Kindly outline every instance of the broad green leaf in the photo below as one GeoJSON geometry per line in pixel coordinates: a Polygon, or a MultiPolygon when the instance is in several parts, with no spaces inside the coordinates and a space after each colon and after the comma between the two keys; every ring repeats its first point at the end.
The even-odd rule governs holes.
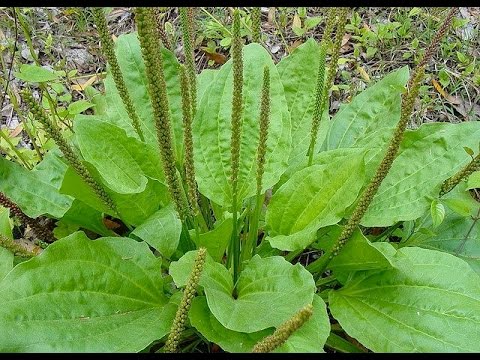
{"type": "Polygon", "coordinates": [[[334,161],[325,165],[313,165],[295,173],[272,197],[266,213],[266,226],[269,235],[267,239],[273,247],[283,250],[293,251],[303,249],[314,240],[316,231],[320,228],[337,223],[341,219],[346,208],[354,202],[363,184],[364,170],[363,154],[358,154],[344,160],[334,161]]]}
{"type": "Polygon", "coordinates": [[[393,164],[392,168],[383,182],[362,220],[361,224],[368,227],[379,226],[389,226],[399,221],[413,220],[423,215],[429,208],[432,198],[437,197],[443,181],[454,174],[469,162],[468,156],[461,146],[466,145],[475,146],[480,135],[480,121],[471,121],[458,124],[442,123],[435,123],[425,124],[415,131],[406,131],[399,153],[393,164]]]}
{"type": "Polygon", "coordinates": [[[0,234],[7,237],[11,239],[13,239],[12,228],[13,228],[11,219],[9,218],[10,213],[9,209],[4,207],[0,206],[0,234]]]}
{"type": "MultiPolygon", "coordinates": [[[[311,38],[299,46],[288,56],[282,59],[277,65],[278,72],[283,85],[286,100],[291,117],[292,129],[292,151],[290,155],[290,164],[292,159],[300,155],[306,156],[310,141],[313,112],[315,101],[315,91],[317,83],[317,75],[319,64],[319,46],[315,39],[311,38]]],[[[326,108],[321,120],[316,142],[315,153],[320,148],[326,136],[330,119],[326,108]]]]}
{"type": "MultiPolygon", "coordinates": [[[[480,275],[480,224],[471,217],[478,215],[477,214],[480,204],[471,197],[468,192],[465,192],[466,184],[464,183],[459,185],[446,195],[449,198],[442,201],[453,200],[463,201],[466,206],[466,213],[459,215],[457,210],[447,210],[444,222],[430,233],[418,231],[404,241],[399,244],[402,246],[416,246],[424,248],[443,251],[454,255],[464,260],[480,275]]],[[[432,219],[427,219],[423,225],[426,229],[432,227],[432,219]]]]}
{"type": "MultiPolygon", "coordinates": [[[[0,157],[0,191],[4,193],[13,201],[29,216],[34,218],[46,214],[59,218],[69,209],[73,200],[71,197],[60,194],[54,183],[52,183],[50,175],[48,171],[29,171],[20,165],[7,160],[3,157],[0,157]]],[[[46,157],[44,161],[50,161],[46,157]]]]}
{"type": "Polygon", "coordinates": [[[79,100],[69,104],[67,109],[70,115],[75,115],[79,114],[90,108],[95,106],[95,104],[88,102],[90,101],[83,100],[79,100]]]}
{"type": "Polygon", "coordinates": [[[20,71],[14,73],[15,77],[24,81],[29,82],[38,82],[36,83],[46,82],[59,79],[58,75],[47,69],[37,65],[27,64],[22,64],[20,67],[20,71]]]}
{"type": "Polygon", "coordinates": [[[432,220],[432,224],[434,228],[438,227],[443,221],[445,216],[445,209],[443,205],[436,199],[435,199],[431,202],[430,211],[432,220]]]}
{"type": "Polygon", "coordinates": [[[14,254],[12,253],[8,250],[0,246],[0,282],[13,268],[14,254]]]}
{"type": "Polygon", "coordinates": [[[57,222],[57,226],[62,224],[71,228],[75,225],[93,231],[98,234],[104,236],[109,236],[113,235],[111,231],[106,228],[103,222],[103,217],[102,213],[96,210],[84,203],[78,200],[74,200],[69,210],[67,211],[59,222],[57,222]]]}
{"type": "MultiPolygon", "coordinates": [[[[334,271],[334,273],[339,281],[344,283],[350,274],[356,271],[365,270],[392,268],[392,264],[388,257],[380,250],[376,248],[377,243],[372,243],[357,229],[336,257],[335,256],[329,264],[329,268],[334,271]]],[[[333,235],[335,239],[337,239],[342,228],[338,226],[333,235]]],[[[392,246],[388,244],[387,246],[392,246]]]]}
{"type": "Polygon", "coordinates": [[[167,206],[159,210],[152,215],[143,223],[134,230],[132,234],[139,237],[161,253],[164,257],[169,258],[174,253],[178,246],[182,229],[182,224],[172,203],[167,206]]]}
{"type": "MultiPolygon", "coordinates": [[[[237,296],[233,298],[234,286],[231,274],[223,265],[216,263],[208,256],[199,284],[203,286],[209,308],[219,322],[226,328],[234,331],[250,333],[277,326],[287,320],[302,307],[312,302],[315,286],[312,275],[299,264],[293,265],[287,262],[283,257],[275,256],[262,259],[256,254],[247,264],[239,277],[236,289],[237,296]]],[[[172,263],[170,267],[170,274],[178,286],[183,286],[192,268],[196,251],[190,251],[177,262],[172,263]]]]}
{"type": "Polygon", "coordinates": [[[451,191],[442,197],[442,201],[447,207],[449,209],[461,216],[466,217],[475,216],[478,210],[478,203],[472,196],[468,190],[468,183],[464,182],[461,182],[451,191]]]}
{"type": "MultiPolygon", "coordinates": [[[[154,146],[158,146],[152,107],[148,90],[148,82],[145,73],[145,68],[136,32],[119,36],[115,44],[115,51],[124,79],[127,88],[141,122],[141,126],[146,142],[154,146]]],[[[177,160],[182,162],[183,146],[183,126],[181,102],[180,83],[178,68],[179,64],[174,54],[162,46],[161,52],[163,60],[171,120],[174,137],[174,141],[177,160]]],[[[114,83],[110,70],[105,81],[106,100],[108,107],[108,120],[126,131],[128,136],[138,138],[114,83]]]]}
{"type": "MultiPolygon", "coordinates": [[[[193,326],[205,336],[208,340],[217,344],[224,350],[228,352],[251,352],[255,344],[267,336],[272,334],[274,329],[267,329],[251,333],[244,333],[230,330],[224,327],[213,315],[210,311],[205,297],[198,297],[193,300],[189,315],[190,321],[193,326]]],[[[323,352],[323,346],[327,338],[330,331],[330,325],[325,304],[319,296],[314,296],[313,301],[313,305],[314,309],[312,317],[299,329],[290,336],[286,343],[277,348],[274,352],[323,352]]]]}
{"type": "Polygon", "coordinates": [[[60,193],[70,195],[91,207],[96,210],[101,212],[110,213],[110,211],[100,199],[96,195],[94,192],[70,166],[65,173],[62,184],[60,189],[60,193]]]}
{"type": "Polygon", "coordinates": [[[387,75],[381,80],[354,97],[350,103],[342,105],[338,113],[332,118],[325,144],[327,150],[343,147],[366,147],[383,149],[388,142],[400,118],[400,113],[401,95],[408,80],[409,76],[409,72],[408,67],[403,67],[387,75]]]}
{"type": "Polygon", "coordinates": [[[197,329],[208,341],[213,342],[221,347],[224,351],[234,353],[250,353],[256,343],[266,336],[270,335],[273,333],[272,329],[266,329],[251,333],[246,333],[234,331],[226,328],[217,320],[210,310],[205,296],[203,296],[194,298],[189,314],[190,324],[197,329]]]}
{"type": "MultiPolygon", "coordinates": [[[[291,145],[291,129],[290,118],[284,94],[283,86],[271,57],[263,47],[256,43],[247,45],[243,49],[244,70],[243,95],[243,119],[240,152],[240,158],[238,182],[238,200],[241,201],[248,197],[255,195],[256,191],[255,177],[257,164],[256,157],[259,134],[259,120],[262,80],[264,67],[268,66],[270,70],[270,100],[271,104],[269,133],[267,143],[266,160],[262,186],[264,191],[276,183],[286,168],[291,145]]],[[[231,175],[231,114],[233,73],[231,60],[222,66],[200,100],[193,124],[194,158],[199,191],[213,201],[222,206],[231,206],[232,202],[231,183],[230,179],[231,175]]]]}
{"type": "Polygon", "coordinates": [[[149,177],[156,180],[163,181],[164,177],[158,149],[135,138],[128,137],[124,130],[112,124],[102,121],[102,118],[95,116],[76,116],[74,127],[77,142],[84,159],[95,167],[110,189],[118,193],[124,194],[139,193],[144,191],[149,177]]]}
{"type": "Polygon", "coordinates": [[[204,69],[197,77],[197,104],[199,103],[204,94],[211,84],[219,70],[215,69],[204,69]]]}
{"type": "Polygon", "coordinates": [[[87,86],[84,91],[85,94],[91,103],[95,105],[93,109],[95,115],[105,115],[107,111],[107,107],[106,98],[103,94],[92,86],[87,86]]]}
{"type": "Polygon", "coordinates": [[[469,176],[467,183],[468,189],[480,188],[480,171],[476,171],[469,176]]]}
{"type": "MultiPolygon", "coordinates": [[[[144,222],[145,220],[162,206],[168,204],[168,191],[164,185],[154,180],[148,179],[146,187],[143,192],[135,194],[121,194],[115,193],[107,188],[106,190],[112,198],[122,219],[128,223],[137,226],[144,222]]],[[[68,194],[83,202],[94,209],[112,215],[114,215],[96,195],[93,191],[78,175],[70,166],[65,174],[60,192],[68,194]]],[[[94,178],[99,182],[99,175],[91,165],[89,168],[94,178]]]]}
{"type": "Polygon", "coordinates": [[[480,336],[480,278],[464,261],[446,253],[418,248],[408,247],[399,249],[393,259],[396,268],[379,271],[371,271],[355,274],[343,288],[330,292],[329,303],[332,314],[346,332],[374,352],[480,352],[480,344],[477,340],[480,336]]]}
{"type": "Polygon", "coordinates": [[[198,247],[205,247],[212,258],[217,262],[221,262],[223,256],[231,238],[232,229],[233,225],[233,220],[230,216],[219,223],[214,229],[208,232],[200,234],[198,240],[196,239],[194,229],[192,232],[191,237],[198,247]]]}
{"type": "Polygon", "coordinates": [[[76,233],[52,244],[40,255],[15,267],[0,283],[0,347],[3,351],[14,352],[137,352],[168,333],[177,307],[170,305],[164,294],[160,260],[151,253],[146,243],[126,238],[103,238],[91,242],[83,233],[76,233]]]}

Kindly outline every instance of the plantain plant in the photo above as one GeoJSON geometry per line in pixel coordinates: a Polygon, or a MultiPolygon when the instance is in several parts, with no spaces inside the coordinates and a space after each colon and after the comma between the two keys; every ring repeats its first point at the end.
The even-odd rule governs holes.
{"type": "Polygon", "coordinates": [[[457,10],[451,10],[416,68],[400,67],[360,93],[330,118],[328,98],[348,10],[344,8],[330,11],[323,41],[309,39],[276,64],[260,43],[242,44],[238,9],[233,12],[232,59],[216,70],[195,71],[193,51],[193,11],[181,9],[186,65],[180,64],[174,53],[163,45],[154,8],[138,8],[135,13],[138,32],[122,35],[112,44],[102,10],[94,11],[109,66],[103,95],[95,97],[94,115],[75,115],[72,133],[64,136],[27,91],[23,96],[30,110],[57,144],[32,171],[4,158],[0,159],[0,191],[15,215],[32,224],[41,214],[55,220],[54,233],[36,231],[41,240],[54,241],[42,251],[30,251],[13,238],[7,212],[0,216],[0,350],[6,352],[162,352],[213,351],[214,345],[228,352],[367,352],[480,352],[480,257],[479,155],[473,156],[480,134],[479,121],[425,124],[414,130],[406,128],[429,62],[457,10]]]}

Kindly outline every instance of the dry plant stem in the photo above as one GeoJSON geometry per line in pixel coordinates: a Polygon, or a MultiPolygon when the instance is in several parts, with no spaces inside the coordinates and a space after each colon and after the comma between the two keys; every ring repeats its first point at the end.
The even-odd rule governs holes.
{"type": "Polygon", "coordinates": [[[170,194],[181,220],[185,220],[188,212],[188,206],[183,196],[180,182],[177,175],[175,163],[175,158],[168,100],[163,66],[160,39],[156,36],[152,8],[136,8],[136,20],[142,55],[145,63],[146,73],[148,81],[148,87],[154,114],[157,137],[165,175],[170,194]]]}
{"type": "Polygon", "coordinates": [[[419,89],[425,70],[425,66],[428,62],[448,28],[452,20],[454,15],[459,10],[454,8],[449,13],[433,40],[430,44],[420,62],[421,66],[417,67],[413,72],[407,85],[407,90],[402,97],[401,113],[400,120],[391,139],[385,155],[376,171],[375,175],[361,195],[359,200],[339,237],[331,248],[327,250],[323,256],[306,267],[310,272],[317,272],[321,275],[333,257],[335,257],[351,236],[363,217],[382,182],[388,173],[396,156],[411,114],[413,109],[414,102],[418,94],[419,89]]]}
{"type": "Polygon", "coordinates": [[[196,93],[197,93],[196,74],[196,70],[195,65],[193,47],[194,49],[193,32],[192,26],[193,22],[192,15],[188,16],[193,12],[188,8],[184,8],[179,8],[181,22],[183,43],[186,66],[186,69],[188,76],[189,85],[191,90],[190,93],[190,101],[192,116],[193,119],[195,116],[197,104],[196,93]]]}
{"type": "Polygon", "coordinates": [[[11,213],[18,218],[24,224],[29,225],[37,237],[45,241],[52,242],[56,240],[52,232],[44,226],[39,223],[37,219],[33,219],[28,216],[12,201],[4,194],[0,192],[0,205],[6,208],[10,209],[11,213]]]}
{"type": "Polygon", "coordinates": [[[197,253],[194,263],[193,268],[187,281],[181,302],[178,308],[167,340],[165,344],[164,351],[173,353],[178,351],[177,350],[181,334],[185,328],[185,324],[188,317],[188,313],[190,309],[192,301],[196,294],[196,290],[204,267],[207,253],[205,248],[200,248],[197,253]]]}
{"type": "Polygon", "coordinates": [[[233,264],[234,284],[238,278],[239,268],[240,244],[237,232],[237,218],[238,206],[237,201],[238,193],[238,178],[240,154],[242,115],[243,100],[242,96],[243,86],[243,72],[242,45],[240,33],[240,15],[238,9],[234,11],[232,51],[233,83],[232,114],[231,121],[232,132],[231,133],[231,175],[232,197],[233,227],[230,245],[228,255],[229,262],[233,260],[233,264]]]}
{"type": "Polygon", "coordinates": [[[0,234],[0,247],[2,247],[8,250],[14,254],[14,255],[26,258],[30,258],[35,256],[38,254],[24,248],[24,247],[7,237],[2,234],[0,234]]]}
{"type": "Polygon", "coordinates": [[[113,41],[108,29],[108,25],[105,17],[102,8],[91,8],[101,41],[101,46],[103,53],[106,57],[117,89],[124,105],[131,120],[134,128],[141,140],[144,141],[144,137],[141,128],[140,120],[138,116],[130,96],[115,54],[113,41]]]}
{"type": "Polygon", "coordinates": [[[43,126],[48,135],[53,139],[63,154],[66,160],[87,185],[91,188],[99,199],[112,211],[114,215],[118,216],[118,212],[115,204],[102,185],[95,180],[74,151],[64,138],[59,128],[52,122],[49,119],[42,108],[35,102],[32,96],[28,91],[24,91],[23,94],[24,101],[28,104],[31,111],[34,116],[43,126]]]}
{"type": "Polygon", "coordinates": [[[287,341],[290,336],[304,324],[308,321],[313,314],[313,305],[308,305],[303,308],[291,318],[277,328],[273,334],[264,338],[255,345],[252,351],[254,353],[267,353],[271,352],[281,345],[287,341]]]}
{"type": "Polygon", "coordinates": [[[479,154],[468,164],[462,169],[454,175],[448,179],[444,181],[441,188],[439,196],[443,196],[452,190],[456,186],[464,179],[465,179],[469,176],[474,172],[480,170],[480,154],[479,154]]]}

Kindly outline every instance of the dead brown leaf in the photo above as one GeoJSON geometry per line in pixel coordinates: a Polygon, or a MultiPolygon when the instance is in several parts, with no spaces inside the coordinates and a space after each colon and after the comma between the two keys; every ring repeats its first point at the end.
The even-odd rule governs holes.
{"type": "Polygon", "coordinates": [[[267,20],[268,24],[272,25],[274,24],[275,16],[275,7],[270,7],[268,11],[268,13],[267,20]]]}
{"type": "Polygon", "coordinates": [[[9,133],[9,137],[13,138],[19,135],[23,129],[23,125],[21,122],[16,128],[9,133]]]}
{"type": "Polygon", "coordinates": [[[227,60],[225,55],[218,53],[211,53],[207,51],[205,47],[201,47],[201,49],[206,55],[209,60],[213,60],[216,64],[224,64],[227,60]]]}
{"type": "Polygon", "coordinates": [[[293,43],[293,44],[289,46],[287,50],[288,50],[288,53],[294,52],[292,51],[295,50],[298,46],[302,44],[304,42],[300,39],[299,39],[294,42],[293,43]]]}

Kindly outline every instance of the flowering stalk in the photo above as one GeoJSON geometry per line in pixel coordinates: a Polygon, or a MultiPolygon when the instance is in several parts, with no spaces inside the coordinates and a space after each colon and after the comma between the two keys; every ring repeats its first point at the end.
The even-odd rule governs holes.
{"type": "Polygon", "coordinates": [[[141,128],[140,121],[130,96],[115,54],[113,41],[109,33],[106,19],[101,8],[92,8],[92,12],[94,16],[94,20],[100,36],[102,50],[107,59],[116,87],[123,102],[135,130],[142,141],[144,141],[144,137],[141,128]]]}
{"type": "Polygon", "coordinates": [[[182,100],[182,107],[184,131],[185,166],[185,174],[187,189],[187,194],[193,216],[199,213],[197,194],[197,188],[195,180],[195,172],[193,156],[192,118],[192,109],[191,104],[189,83],[185,67],[180,65],[181,88],[182,100]]]}
{"type": "Polygon", "coordinates": [[[156,24],[155,28],[157,32],[158,37],[160,38],[162,43],[164,47],[171,51],[172,51],[172,48],[170,42],[166,33],[164,29],[164,25],[162,19],[164,12],[169,8],[163,7],[154,7],[153,9],[154,17],[156,24]]]}
{"type": "Polygon", "coordinates": [[[251,11],[252,21],[252,41],[258,43],[260,43],[261,39],[261,8],[259,7],[253,7],[251,11]]]}
{"type": "Polygon", "coordinates": [[[263,202],[262,185],[262,180],[264,172],[265,158],[267,147],[270,107],[270,75],[269,66],[264,67],[260,114],[260,122],[259,141],[257,149],[257,169],[256,180],[257,184],[256,201],[248,236],[244,249],[242,249],[242,260],[244,261],[251,258],[253,249],[256,243],[258,232],[258,223],[263,202]]]}
{"type": "Polygon", "coordinates": [[[115,204],[102,185],[95,180],[91,175],[71,146],[67,142],[62,135],[60,129],[52,122],[50,120],[38,103],[34,100],[31,94],[27,91],[22,91],[23,98],[28,105],[33,115],[43,126],[48,135],[53,139],[63,154],[65,159],[82,179],[93,191],[100,200],[112,211],[114,215],[118,215],[117,209],[115,204]]]}
{"type": "Polygon", "coordinates": [[[40,224],[38,220],[31,218],[24,213],[19,207],[4,194],[0,191],[0,205],[6,208],[10,209],[11,213],[19,219],[23,224],[27,224],[33,231],[37,237],[46,241],[51,242],[55,241],[55,238],[52,232],[44,226],[40,224]]]}
{"type": "Polygon", "coordinates": [[[242,115],[243,68],[242,51],[242,45],[240,33],[240,15],[238,9],[234,11],[233,28],[232,53],[233,81],[233,88],[232,111],[231,124],[232,128],[231,139],[231,174],[232,196],[233,228],[228,254],[228,264],[233,260],[233,264],[234,284],[238,277],[239,267],[240,243],[237,234],[237,206],[238,178],[240,154],[242,115]]]}
{"type": "Polygon", "coordinates": [[[480,154],[479,154],[468,164],[462,169],[454,175],[448,179],[444,181],[441,188],[439,196],[443,196],[449,192],[463,180],[470,176],[474,172],[480,170],[480,154]]]}
{"type": "Polygon", "coordinates": [[[187,71],[190,88],[190,99],[192,111],[192,118],[196,117],[195,116],[197,104],[196,93],[197,95],[196,72],[194,54],[193,47],[194,49],[193,32],[193,9],[181,7],[180,9],[179,7],[181,23],[182,30],[183,44],[187,71]]]}
{"type": "Polygon", "coordinates": [[[176,172],[171,125],[166,83],[164,74],[162,54],[160,50],[161,46],[159,39],[156,35],[152,10],[151,8],[137,8],[135,18],[137,25],[140,44],[145,65],[148,82],[148,88],[153,109],[158,142],[165,175],[170,194],[176,209],[180,216],[181,220],[186,219],[188,206],[185,199],[182,195],[181,186],[176,172]]]}
{"type": "Polygon", "coordinates": [[[271,352],[284,343],[285,343],[292,334],[308,321],[313,314],[313,305],[308,305],[303,308],[291,318],[277,328],[273,334],[264,338],[255,345],[252,351],[254,353],[267,353],[271,352]]]}
{"type": "Polygon", "coordinates": [[[374,176],[361,195],[351,215],[339,236],[331,248],[326,251],[324,255],[307,266],[307,269],[312,272],[322,273],[328,264],[347,242],[362,219],[382,182],[388,173],[396,156],[411,114],[413,109],[414,102],[418,94],[420,85],[425,72],[425,66],[437,47],[453,18],[453,14],[459,10],[454,8],[450,12],[431,43],[428,48],[418,66],[412,73],[408,83],[406,91],[402,96],[402,100],[400,120],[389,143],[386,153],[376,171],[374,176]]]}
{"type": "Polygon", "coordinates": [[[180,340],[180,336],[184,329],[192,301],[196,294],[196,290],[203,270],[206,258],[206,248],[200,248],[197,253],[194,263],[192,271],[187,281],[181,302],[178,308],[167,340],[165,344],[164,351],[173,353],[177,351],[178,345],[180,340]]]}
{"type": "Polygon", "coordinates": [[[39,253],[41,249],[40,248],[36,248],[37,251],[33,252],[28,250],[18,243],[2,234],[0,234],[0,246],[8,250],[17,256],[26,258],[30,258],[35,256],[39,253]]]}
{"type": "Polygon", "coordinates": [[[320,121],[328,99],[328,92],[332,85],[336,73],[341,44],[345,30],[348,8],[340,8],[338,11],[339,19],[336,26],[336,31],[327,79],[324,85],[325,69],[325,64],[326,49],[333,26],[334,11],[330,10],[327,20],[326,31],[324,32],[320,46],[320,55],[319,68],[317,77],[316,100],[314,112],[312,120],[311,137],[308,153],[309,157],[308,166],[312,164],[315,146],[317,138],[320,121]]]}

